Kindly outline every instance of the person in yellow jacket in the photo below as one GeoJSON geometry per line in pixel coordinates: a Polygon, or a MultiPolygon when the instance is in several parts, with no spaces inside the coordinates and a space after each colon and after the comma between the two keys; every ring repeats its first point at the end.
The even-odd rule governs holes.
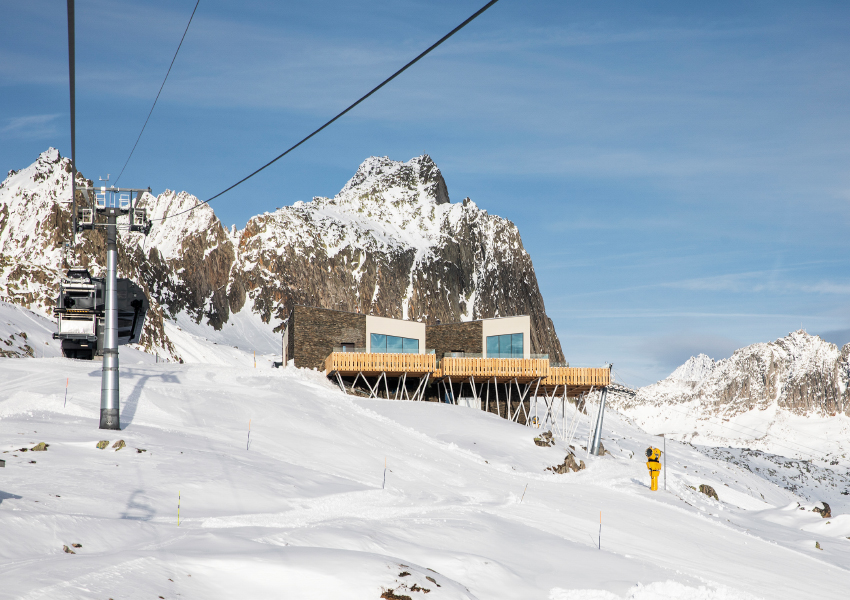
{"type": "Polygon", "coordinates": [[[659,449],[651,447],[646,449],[647,463],[647,468],[649,469],[651,478],[651,491],[658,491],[658,477],[662,467],[659,459],[662,453],[659,449]]]}

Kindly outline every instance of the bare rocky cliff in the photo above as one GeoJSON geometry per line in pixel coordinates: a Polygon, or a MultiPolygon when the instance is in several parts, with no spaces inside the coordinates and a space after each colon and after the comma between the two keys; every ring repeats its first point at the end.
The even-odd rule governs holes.
{"type": "MultiPolygon", "coordinates": [[[[555,360],[564,360],[560,344],[538,288],[533,266],[515,224],[480,209],[469,199],[452,204],[443,176],[428,155],[404,163],[375,157],[366,160],[335,198],[316,198],[252,218],[242,231],[226,231],[211,209],[186,192],[144,196],[144,203],[155,222],[150,236],[124,232],[119,239],[120,274],[141,283],[152,300],[152,310],[140,343],[144,349],[179,358],[165,331],[164,322],[179,315],[219,331],[235,313],[246,310],[258,314],[267,327],[279,330],[294,304],[306,304],[435,323],[528,313],[532,319],[532,353],[547,353],[555,360]]],[[[65,241],[70,237],[70,164],[51,148],[28,168],[10,174],[0,186],[0,299],[49,314],[57,291],[65,241]]],[[[105,263],[104,234],[89,231],[78,238],[67,261],[88,266],[97,276],[105,263]]]]}

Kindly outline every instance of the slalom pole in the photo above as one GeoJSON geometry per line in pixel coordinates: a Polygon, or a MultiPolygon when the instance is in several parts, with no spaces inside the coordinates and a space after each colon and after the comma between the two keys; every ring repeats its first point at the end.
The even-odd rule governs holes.
{"type": "Polygon", "coordinates": [[[63,408],[65,408],[67,401],[68,386],[69,382],[69,378],[66,378],[66,383],[65,398],[63,404],[63,408]]]}
{"type": "Polygon", "coordinates": [[[247,441],[246,446],[246,451],[249,450],[250,440],[251,423],[251,419],[249,419],[249,425],[247,441]]]}
{"type": "Polygon", "coordinates": [[[601,549],[601,537],[602,523],[601,510],[600,513],[600,517],[599,515],[600,523],[599,530],[598,549],[602,550],[601,549]]]}
{"type": "Polygon", "coordinates": [[[521,504],[524,498],[524,496],[527,490],[528,484],[528,482],[525,487],[524,491],[521,498],[520,504],[521,504]]]}
{"type": "Polygon", "coordinates": [[[385,455],[385,465],[383,474],[383,478],[382,489],[385,489],[386,478],[387,464],[387,459],[385,455]]]}

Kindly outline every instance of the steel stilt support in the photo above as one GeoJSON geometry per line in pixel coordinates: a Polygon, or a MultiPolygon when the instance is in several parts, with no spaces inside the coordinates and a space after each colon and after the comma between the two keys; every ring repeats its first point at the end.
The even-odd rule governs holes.
{"type": "Polygon", "coordinates": [[[337,382],[341,390],[344,394],[348,394],[347,393],[344,383],[340,374],[338,371],[335,371],[337,382]]]}
{"type": "Polygon", "coordinates": [[[601,434],[603,423],[604,412],[607,393],[607,386],[602,388],[602,391],[599,410],[591,448],[591,453],[594,455],[598,455],[599,451],[599,447],[601,440],[601,434]]]}

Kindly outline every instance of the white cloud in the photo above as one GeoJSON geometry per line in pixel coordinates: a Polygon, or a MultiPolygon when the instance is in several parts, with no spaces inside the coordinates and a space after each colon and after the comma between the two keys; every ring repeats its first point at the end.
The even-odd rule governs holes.
{"type": "Polygon", "coordinates": [[[36,139],[54,136],[58,133],[56,124],[56,120],[62,114],[43,114],[9,118],[6,125],[0,128],[0,137],[11,139],[36,139]]]}

